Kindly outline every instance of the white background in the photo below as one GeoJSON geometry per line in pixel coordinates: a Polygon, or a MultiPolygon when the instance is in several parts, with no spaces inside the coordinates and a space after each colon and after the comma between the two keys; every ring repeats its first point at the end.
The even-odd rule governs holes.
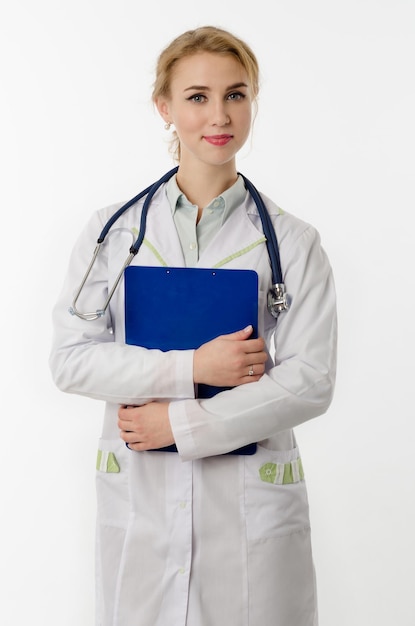
{"type": "Polygon", "coordinates": [[[103,406],[97,402],[63,394],[53,387],[48,367],[51,329],[50,317],[74,239],[94,209],[132,196],[173,165],[167,153],[166,133],[149,100],[155,60],[162,48],[181,31],[203,24],[222,25],[248,41],[257,53],[262,70],[262,87],[252,144],[240,156],[238,168],[282,207],[317,226],[335,271],[339,308],[339,363],[336,395],[328,414],[297,429],[308,482],[320,603],[320,626],[415,626],[414,385],[414,263],[413,246],[415,110],[415,5],[411,0],[256,0],[162,1],[118,0],[17,0],[2,5],[0,16],[0,143],[2,375],[0,622],[5,625],[86,626],[93,625],[95,492],[94,467],[103,406]]]}

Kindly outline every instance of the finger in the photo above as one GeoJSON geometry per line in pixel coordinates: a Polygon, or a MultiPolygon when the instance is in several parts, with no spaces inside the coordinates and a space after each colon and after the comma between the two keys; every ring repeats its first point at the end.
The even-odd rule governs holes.
{"type": "Polygon", "coordinates": [[[263,363],[252,363],[248,366],[247,370],[248,370],[246,375],[252,380],[258,380],[263,374],[265,370],[265,367],[263,363]]]}
{"type": "Polygon", "coordinates": [[[126,443],[130,446],[135,444],[142,443],[142,441],[140,441],[140,437],[136,432],[130,431],[121,430],[120,433],[120,438],[126,443]]]}
{"type": "Polygon", "coordinates": [[[249,325],[243,329],[236,331],[236,332],[223,335],[224,338],[231,340],[245,340],[252,334],[253,330],[253,329],[252,325],[249,325]]]}
{"type": "Polygon", "coordinates": [[[241,380],[240,384],[248,384],[256,382],[257,382],[263,377],[260,375],[256,375],[250,376],[248,375],[239,380],[241,380]]]}
{"type": "Polygon", "coordinates": [[[253,353],[249,354],[246,354],[244,358],[244,365],[248,370],[251,365],[255,365],[255,373],[263,373],[267,360],[267,355],[262,353],[253,353]]]}
{"type": "Polygon", "coordinates": [[[118,413],[118,427],[122,430],[133,430],[135,425],[137,421],[137,413],[125,409],[123,410],[120,409],[118,413]]]}
{"type": "Polygon", "coordinates": [[[118,428],[122,431],[132,431],[132,423],[131,421],[121,420],[119,418],[118,423],[118,428]]]}
{"type": "Polygon", "coordinates": [[[242,344],[243,350],[246,354],[256,353],[263,353],[265,354],[264,348],[265,346],[264,341],[262,337],[257,337],[259,338],[247,340],[242,344]]]}
{"type": "Polygon", "coordinates": [[[135,443],[128,443],[126,444],[129,449],[133,451],[139,452],[144,451],[150,450],[153,448],[149,448],[148,445],[145,444],[141,442],[137,442],[135,443]]]}
{"type": "Polygon", "coordinates": [[[131,409],[135,408],[137,407],[122,405],[124,406],[119,407],[118,413],[118,417],[126,421],[131,421],[133,416],[132,417],[131,409]]]}

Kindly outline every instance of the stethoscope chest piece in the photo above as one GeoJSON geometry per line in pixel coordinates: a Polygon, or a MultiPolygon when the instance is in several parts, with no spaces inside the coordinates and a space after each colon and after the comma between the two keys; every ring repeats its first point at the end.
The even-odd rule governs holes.
{"type": "Polygon", "coordinates": [[[267,305],[269,313],[276,319],[278,318],[280,313],[289,310],[288,298],[286,292],[284,283],[279,283],[275,284],[269,289],[267,299],[267,305]]]}

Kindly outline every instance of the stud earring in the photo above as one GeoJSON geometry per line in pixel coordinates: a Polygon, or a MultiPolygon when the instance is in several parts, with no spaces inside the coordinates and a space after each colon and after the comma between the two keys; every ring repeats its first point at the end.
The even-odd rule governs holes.
{"type": "Polygon", "coordinates": [[[166,131],[170,130],[171,124],[172,123],[168,122],[164,125],[164,127],[166,131]]]}

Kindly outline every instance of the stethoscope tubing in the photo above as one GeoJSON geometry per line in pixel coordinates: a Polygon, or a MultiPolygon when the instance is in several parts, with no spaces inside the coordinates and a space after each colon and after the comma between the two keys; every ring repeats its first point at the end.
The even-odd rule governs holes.
{"type": "MultiPolygon", "coordinates": [[[[154,183],[142,191],[118,209],[106,223],[98,238],[91,262],[75,295],[72,305],[69,309],[70,313],[90,322],[103,316],[126,268],[138,252],[144,240],[146,229],[148,211],[153,197],[159,188],[178,172],[178,165],[170,170],[154,183]],[[92,268],[101,246],[112,227],[121,216],[146,195],[142,209],[138,237],[129,249],[129,254],[122,267],[110,291],[102,309],[98,309],[94,312],[82,313],[77,310],[76,305],[78,299],[92,268]]],[[[287,310],[287,305],[281,267],[278,242],[270,216],[263,200],[256,188],[244,175],[240,174],[243,179],[245,187],[255,202],[261,220],[271,266],[273,287],[270,291],[273,292],[269,306],[270,310],[275,309],[272,314],[276,318],[282,310],[287,310]]]]}
{"type": "MultiPolygon", "coordinates": [[[[101,244],[105,239],[109,231],[117,220],[130,208],[142,198],[147,195],[142,210],[140,224],[139,234],[136,240],[130,248],[130,252],[135,255],[140,248],[145,236],[148,210],[152,199],[159,187],[170,179],[178,170],[178,165],[165,174],[157,181],[142,191],[118,209],[105,225],[100,234],[97,243],[101,244]]],[[[252,182],[243,175],[239,173],[242,177],[246,188],[252,197],[258,209],[262,224],[271,265],[273,278],[273,284],[277,284],[282,283],[282,275],[278,244],[275,232],[270,217],[263,200],[252,182]]]]}
{"type": "Polygon", "coordinates": [[[280,284],[283,282],[278,243],[274,227],[273,227],[269,213],[261,196],[255,187],[244,175],[240,174],[244,180],[245,186],[251,195],[257,207],[260,216],[265,237],[272,271],[273,284],[280,284]]]}

